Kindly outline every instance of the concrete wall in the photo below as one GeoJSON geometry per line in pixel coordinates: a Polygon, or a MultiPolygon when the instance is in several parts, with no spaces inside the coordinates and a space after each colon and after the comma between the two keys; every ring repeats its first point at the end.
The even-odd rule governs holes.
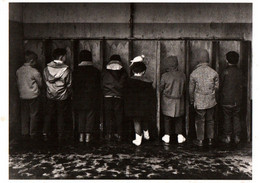
{"type": "MultiPolygon", "coordinates": [[[[140,3],[133,4],[134,37],[141,38],[178,38],[182,37],[203,38],[243,38],[247,40],[251,40],[252,34],[251,26],[252,20],[252,4],[246,3],[242,4],[218,3],[206,3],[194,4],[190,3],[184,4],[173,3],[155,4],[148,3],[144,4],[140,3]]],[[[23,13],[23,18],[25,34],[25,38],[34,38],[32,37],[45,38],[51,37],[62,38],[66,37],[73,38],[106,37],[126,38],[130,36],[130,28],[129,24],[130,16],[130,3],[106,4],[92,4],[88,3],[82,4],[78,3],[74,4],[41,4],[24,4],[23,13]]]]}
{"type": "Polygon", "coordinates": [[[10,136],[14,136],[15,134],[19,134],[18,132],[20,128],[19,107],[19,97],[16,85],[16,78],[15,73],[18,68],[22,65],[23,59],[23,38],[24,34],[23,31],[22,16],[23,18],[22,9],[22,4],[18,4],[10,3],[9,6],[9,117],[10,121],[9,125],[10,131],[10,136]]]}

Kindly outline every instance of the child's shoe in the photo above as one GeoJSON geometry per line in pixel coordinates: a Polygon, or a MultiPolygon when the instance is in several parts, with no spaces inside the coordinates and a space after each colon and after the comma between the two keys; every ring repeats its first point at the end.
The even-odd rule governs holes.
{"type": "Polygon", "coordinates": [[[240,142],[240,137],[239,136],[235,136],[234,139],[234,143],[237,144],[240,142]]]}
{"type": "Polygon", "coordinates": [[[162,138],[163,141],[168,144],[170,141],[170,135],[165,134],[162,138]]]}
{"type": "Polygon", "coordinates": [[[131,142],[137,146],[140,146],[142,142],[142,136],[137,134],[137,132],[135,135],[136,139],[131,142]]]}
{"type": "Polygon", "coordinates": [[[86,137],[85,142],[88,143],[91,141],[91,137],[90,133],[86,133],[86,137]]]}
{"type": "Polygon", "coordinates": [[[186,139],[182,134],[178,134],[177,138],[178,140],[179,145],[180,143],[184,143],[186,140],[186,139]]]}
{"type": "Polygon", "coordinates": [[[79,141],[81,144],[84,140],[84,134],[82,133],[81,134],[80,132],[79,141]]]}
{"type": "Polygon", "coordinates": [[[144,139],[149,140],[150,139],[149,132],[148,130],[145,130],[143,131],[144,135],[144,139]]]}

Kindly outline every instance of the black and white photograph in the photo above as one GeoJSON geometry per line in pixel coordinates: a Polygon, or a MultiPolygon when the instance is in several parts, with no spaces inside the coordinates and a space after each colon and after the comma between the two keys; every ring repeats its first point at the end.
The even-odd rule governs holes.
{"type": "Polygon", "coordinates": [[[7,52],[6,85],[8,92],[6,97],[8,114],[4,117],[0,116],[0,121],[6,122],[7,155],[5,161],[9,164],[5,167],[8,180],[101,180],[111,179],[124,180],[229,180],[252,181],[256,172],[252,159],[254,141],[253,125],[258,122],[253,119],[252,75],[253,63],[257,61],[253,56],[253,2],[176,2],[172,1],[162,2],[71,2],[67,1],[49,2],[11,2],[6,2],[8,14],[7,36],[8,43],[7,52]]]}

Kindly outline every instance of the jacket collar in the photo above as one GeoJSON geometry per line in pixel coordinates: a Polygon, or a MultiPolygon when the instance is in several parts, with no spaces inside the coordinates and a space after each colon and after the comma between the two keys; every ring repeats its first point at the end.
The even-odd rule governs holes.
{"type": "Polygon", "coordinates": [[[83,61],[79,64],[77,65],[79,66],[93,66],[93,62],[89,61],[83,61]]]}
{"type": "Polygon", "coordinates": [[[24,63],[24,66],[31,66],[30,63],[24,63]]]}
{"type": "Polygon", "coordinates": [[[209,66],[209,64],[207,63],[202,63],[198,64],[195,68],[196,70],[198,67],[205,66],[209,66]]]}

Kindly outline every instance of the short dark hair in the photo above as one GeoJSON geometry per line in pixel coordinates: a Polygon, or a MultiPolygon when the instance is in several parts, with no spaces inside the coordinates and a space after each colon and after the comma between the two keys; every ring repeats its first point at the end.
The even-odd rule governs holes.
{"type": "Polygon", "coordinates": [[[38,58],[37,54],[35,52],[28,50],[25,52],[25,62],[28,62],[33,59],[33,60],[37,60],[38,58]]]}
{"type": "Polygon", "coordinates": [[[52,55],[53,57],[53,59],[59,59],[60,56],[62,56],[66,55],[66,49],[62,48],[58,48],[54,50],[52,55]]]}
{"type": "Polygon", "coordinates": [[[80,50],[79,59],[80,63],[82,61],[92,61],[92,53],[90,51],[86,50],[82,50],[81,52],[80,50]]]}
{"type": "Polygon", "coordinates": [[[226,54],[226,58],[228,62],[228,63],[236,65],[238,63],[239,59],[239,54],[238,53],[234,51],[231,51],[226,54]]]}
{"type": "Polygon", "coordinates": [[[137,62],[133,63],[133,64],[130,68],[133,73],[141,73],[145,71],[146,71],[146,65],[142,62],[137,62]]]}

